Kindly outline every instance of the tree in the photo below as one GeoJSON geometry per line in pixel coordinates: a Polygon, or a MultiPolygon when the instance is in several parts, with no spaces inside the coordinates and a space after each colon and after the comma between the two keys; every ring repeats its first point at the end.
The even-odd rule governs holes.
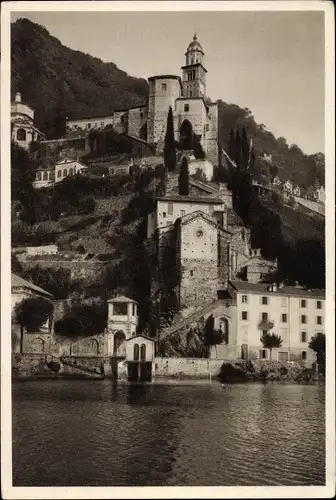
{"type": "Polygon", "coordinates": [[[321,333],[316,333],[311,339],[308,345],[309,348],[313,350],[316,354],[318,368],[318,372],[320,373],[324,373],[325,371],[325,363],[326,345],[326,341],[325,334],[321,333]]]}
{"type": "Polygon", "coordinates": [[[270,330],[274,327],[274,323],[271,321],[266,320],[262,320],[259,324],[259,329],[263,332],[261,337],[260,340],[262,343],[264,348],[266,348],[270,350],[270,362],[272,359],[272,349],[281,347],[283,341],[281,337],[274,333],[271,333],[270,330]]]}
{"type": "Polygon", "coordinates": [[[35,332],[52,316],[54,308],[53,303],[49,300],[43,297],[29,297],[16,304],[14,310],[14,321],[20,325],[20,353],[23,353],[23,335],[24,327],[29,332],[35,332]]]}
{"type": "Polygon", "coordinates": [[[95,334],[102,333],[106,327],[107,319],[107,306],[105,301],[100,303],[83,304],[77,303],[73,304],[69,312],[61,319],[55,323],[55,333],[59,335],[70,337],[82,336],[86,337],[95,334]]]}
{"type": "Polygon", "coordinates": [[[231,160],[234,160],[235,158],[235,138],[234,131],[235,130],[231,129],[229,138],[228,149],[228,154],[231,160]]]}
{"type": "Polygon", "coordinates": [[[235,146],[235,154],[234,159],[237,166],[240,170],[242,167],[242,141],[241,139],[239,130],[236,131],[235,146]]]}
{"type": "Polygon", "coordinates": [[[25,279],[30,280],[53,295],[57,299],[63,299],[68,298],[70,292],[72,288],[71,275],[70,270],[62,268],[57,269],[49,268],[43,268],[39,266],[35,266],[24,274],[25,279]]]}
{"type": "Polygon", "coordinates": [[[246,129],[247,128],[243,127],[242,132],[241,146],[242,150],[242,155],[241,153],[242,161],[242,169],[246,170],[248,166],[249,160],[249,144],[246,129]]]}
{"type": "Polygon", "coordinates": [[[221,330],[215,329],[215,320],[212,314],[207,319],[204,326],[204,344],[209,346],[212,345],[217,345],[222,343],[224,339],[224,334],[221,330]]]}
{"type": "Polygon", "coordinates": [[[185,155],[182,159],[178,181],[179,195],[184,195],[188,196],[189,194],[189,174],[188,161],[185,155]]]}
{"type": "Polygon", "coordinates": [[[174,132],[173,113],[170,105],[167,119],[167,123],[165,139],[164,146],[164,162],[165,168],[169,171],[176,171],[176,154],[175,143],[174,132]]]}
{"type": "Polygon", "coordinates": [[[21,276],[22,272],[23,271],[22,266],[16,255],[12,253],[11,256],[11,272],[20,276],[21,276]]]}

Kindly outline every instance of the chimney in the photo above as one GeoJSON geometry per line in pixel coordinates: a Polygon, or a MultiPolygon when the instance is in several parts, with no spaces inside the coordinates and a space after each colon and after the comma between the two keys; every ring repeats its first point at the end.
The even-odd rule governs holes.
{"type": "Polygon", "coordinates": [[[18,91],[15,95],[15,102],[21,102],[21,93],[19,92],[18,91]]]}

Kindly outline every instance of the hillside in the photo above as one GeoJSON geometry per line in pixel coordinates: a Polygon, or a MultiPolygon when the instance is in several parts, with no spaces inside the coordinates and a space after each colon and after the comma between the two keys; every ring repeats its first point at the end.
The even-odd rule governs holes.
{"type": "Polygon", "coordinates": [[[64,121],[66,117],[80,116],[94,114],[106,114],[117,108],[128,107],[146,102],[148,91],[148,85],[145,80],[131,77],[112,63],[104,63],[99,59],[78,51],[71,50],[65,46],[56,38],[50,35],[45,28],[26,19],[20,19],[11,25],[11,78],[12,84],[11,93],[12,99],[17,91],[21,92],[24,100],[30,104],[36,111],[36,123],[49,139],[63,134],[64,121]]]}

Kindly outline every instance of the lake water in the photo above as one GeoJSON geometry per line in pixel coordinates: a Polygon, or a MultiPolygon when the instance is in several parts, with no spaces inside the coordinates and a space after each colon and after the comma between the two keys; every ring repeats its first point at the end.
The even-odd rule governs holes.
{"type": "Polygon", "coordinates": [[[114,387],[110,381],[51,380],[15,382],[13,386],[13,486],[214,486],[275,485],[325,485],[325,386],[314,385],[252,384],[228,385],[222,388],[220,383],[180,385],[151,385],[144,387],[121,385],[114,387]]]}

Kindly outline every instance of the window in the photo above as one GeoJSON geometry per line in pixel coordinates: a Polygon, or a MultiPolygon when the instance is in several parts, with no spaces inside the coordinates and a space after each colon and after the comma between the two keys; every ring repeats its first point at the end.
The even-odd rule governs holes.
{"type": "Polygon", "coordinates": [[[306,315],[301,315],[301,322],[302,324],[306,324],[307,322],[307,320],[306,315]]]}
{"type": "Polygon", "coordinates": [[[136,314],[136,304],[132,304],[132,315],[135,316],[136,314]]]}
{"type": "Polygon", "coordinates": [[[259,359],[268,359],[268,350],[266,349],[260,349],[259,352],[259,359]]]}
{"type": "Polygon", "coordinates": [[[173,203],[168,203],[168,215],[172,215],[173,213],[173,203]]]}
{"type": "Polygon", "coordinates": [[[209,124],[206,124],[205,127],[206,132],[210,131],[209,130],[209,124]]]}
{"type": "Polygon", "coordinates": [[[43,173],[43,180],[48,180],[48,172],[46,171],[44,172],[43,173]]]}
{"type": "Polygon", "coordinates": [[[121,115],[120,120],[120,121],[123,125],[125,121],[125,115],[121,115]]]}
{"type": "Polygon", "coordinates": [[[147,360],[146,359],[146,345],[144,344],[142,344],[140,348],[140,359],[143,361],[147,360]]]}
{"type": "Polygon", "coordinates": [[[23,129],[18,129],[17,132],[17,140],[20,141],[26,141],[26,131],[23,129]]]}
{"type": "Polygon", "coordinates": [[[113,304],[114,308],[114,315],[126,316],[127,314],[127,303],[115,303],[113,304]]]}
{"type": "Polygon", "coordinates": [[[302,308],[306,308],[306,299],[305,301],[304,299],[300,301],[300,307],[302,308]]]}
{"type": "Polygon", "coordinates": [[[300,331],[300,340],[302,343],[306,343],[307,341],[307,333],[306,331],[302,331],[301,333],[300,331]]]}
{"type": "Polygon", "coordinates": [[[246,311],[242,311],[241,318],[243,320],[248,320],[248,312],[246,311]]]}
{"type": "Polygon", "coordinates": [[[262,303],[262,305],[268,305],[268,297],[262,297],[261,301],[262,303]]]}
{"type": "Polygon", "coordinates": [[[267,321],[268,319],[268,313],[264,312],[263,312],[261,316],[261,318],[263,321],[267,321]]]}
{"type": "Polygon", "coordinates": [[[139,359],[139,346],[138,344],[134,344],[133,351],[133,353],[134,361],[138,361],[139,359]]]}
{"type": "Polygon", "coordinates": [[[162,91],[166,91],[167,89],[167,84],[166,83],[162,83],[161,85],[161,89],[162,91]]]}
{"type": "Polygon", "coordinates": [[[281,314],[281,322],[283,323],[287,323],[287,314],[281,314]]]}
{"type": "Polygon", "coordinates": [[[193,276],[193,270],[190,271],[190,276],[193,276]]]}
{"type": "Polygon", "coordinates": [[[37,172],[36,177],[36,181],[40,181],[41,179],[41,172],[37,172]]]}
{"type": "Polygon", "coordinates": [[[72,176],[73,174],[73,168],[70,168],[69,171],[69,176],[72,176]]]}
{"type": "Polygon", "coordinates": [[[189,104],[185,104],[184,107],[184,112],[188,112],[189,110],[189,104]]]}
{"type": "Polygon", "coordinates": [[[286,307],[287,305],[287,299],[285,298],[281,298],[281,305],[282,307],[286,307]]]}
{"type": "Polygon", "coordinates": [[[163,212],[162,214],[163,218],[166,218],[166,212],[163,212]]]}
{"type": "Polygon", "coordinates": [[[322,316],[317,316],[316,319],[316,324],[321,325],[322,325],[322,316]]]}
{"type": "Polygon", "coordinates": [[[66,177],[68,173],[68,170],[66,169],[64,169],[63,173],[63,177],[66,177]]]}
{"type": "Polygon", "coordinates": [[[301,356],[301,357],[303,361],[307,360],[307,351],[302,351],[301,356]]]}
{"type": "Polygon", "coordinates": [[[244,303],[248,303],[248,296],[246,295],[242,295],[241,302],[244,303]]]}
{"type": "Polygon", "coordinates": [[[192,91],[189,91],[189,97],[192,97],[192,91]]]}
{"type": "Polygon", "coordinates": [[[322,309],[322,301],[318,300],[316,303],[316,308],[318,309],[322,309]]]}
{"type": "Polygon", "coordinates": [[[182,217],[185,216],[185,210],[181,210],[181,215],[182,217]]]}
{"type": "Polygon", "coordinates": [[[91,123],[87,123],[87,129],[91,129],[91,123]]]}
{"type": "Polygon", "coordinates": [[[58,178],[60,178],[62,174],[61,170],[58,170],[57,175],[58,178]]]}
{"type": "Polygon", "coordinates": [[[140,119],[143,119],[143,112],[140,112],[140,119]]]}

